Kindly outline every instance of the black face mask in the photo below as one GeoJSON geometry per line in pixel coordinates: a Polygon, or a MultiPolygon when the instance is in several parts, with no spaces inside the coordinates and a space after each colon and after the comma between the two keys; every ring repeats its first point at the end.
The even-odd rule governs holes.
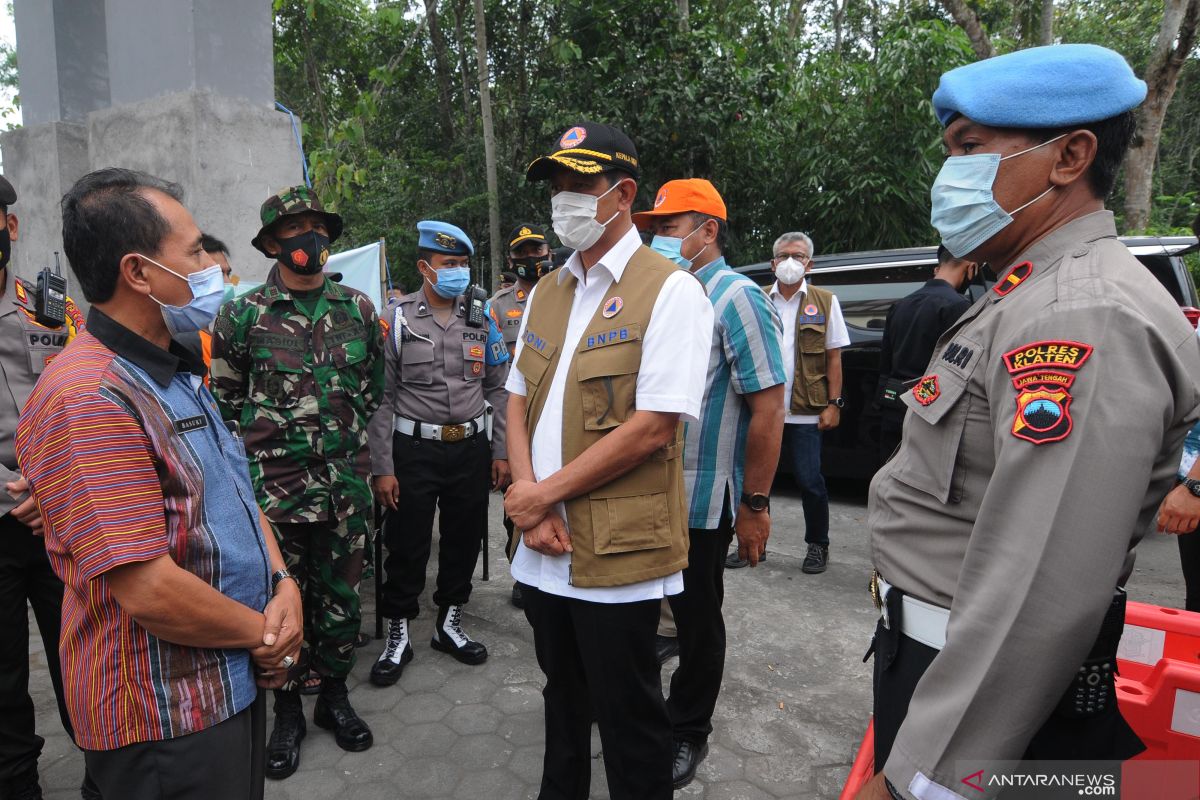
{"type": "Polygon", "coordinates": [[[11,254],[11,239],[7,224],[0,227],[0,270],[6,269],[9,263],[11,254]]]}
{"type": "Polygon", "coordinates": [[[276,259],[298,274],[305,275],[313,275],[321,272],[328,259],[330,239],[314,230],[288,238],[276,238],[281,250],[276,259]]]}
{"type": "Polygon", "coordinates": [[[549,255],[543,256],[530,256],[519,258],[511,258],[512,271],[522,280],[535,284],[539,279],[550,271],[552,263],[549,255]]]}

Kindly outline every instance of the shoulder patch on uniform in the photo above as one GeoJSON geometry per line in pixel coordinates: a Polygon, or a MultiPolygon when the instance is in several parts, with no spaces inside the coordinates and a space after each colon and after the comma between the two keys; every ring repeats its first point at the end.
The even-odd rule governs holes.
{"type": "Polygon", "coordinates": [[[1051,371],[1041,371],[1015,377],[1013,383],[1018,392],[1016,400],[1016,411],[1011,431],[1014,436],[1037,445],[1060,441],[1068,437],[1073,427],[1070,411],[1071,396],[1068,390],[1074,380],[1075,375],[1051,371]]]}
{"type": "Polygon", "coordinates": [[[993,289],[996,294],[1003,298],[1029,277],[1032,272],[1033,267],[1032,263],[1027,261],[1013,267],[1003,279],[997,282],[993,289]]]}
{"type": "Polygon", "coordinates": [[[1079,342],[1060,340],[1034,341],[1003,354],[1003,360],[1009,373],[1014,374],[1033,369],[1049,368],[1077,370],[1088,360],[1094,349],[1092,346],[1079,342]]]}
{"type": "Polygon", "coordinates": [[[940,395],[940,386],[937,375],[929,375],[918,379],[917,383],[912,390],[913,395],[917,402],[923,406],[927,406],[933,403],[940,395]]]}

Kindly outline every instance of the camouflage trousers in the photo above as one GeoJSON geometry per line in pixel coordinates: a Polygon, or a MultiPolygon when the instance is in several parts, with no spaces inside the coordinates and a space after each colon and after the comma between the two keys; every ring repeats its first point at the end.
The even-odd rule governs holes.
{"type": "Polygon", "coordinates": [[[370,514],[359,513],[340,521],[296,523],[271,523],[288,570],[300,582],[304,611],[304,646],[301,657],[284,689],[299,688],[299,682],[309,667],[321,676],[346,677],[355,663],[355,642],[361,623],[359,584],[362,576],[365,544],[371,523],[370,514]]]}

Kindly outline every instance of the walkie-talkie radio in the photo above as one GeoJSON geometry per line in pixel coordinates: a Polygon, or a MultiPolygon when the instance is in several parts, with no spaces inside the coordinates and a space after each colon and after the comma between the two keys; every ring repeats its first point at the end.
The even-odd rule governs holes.
{"type": "Polygon", "coordinates": [[[481,286],[473,285],[467,289],[467,297],[468,305],[466,319],[466,323],[469,327],[480,328],[485,325],[487,293],[481,286]]]}
{"type": "Polygon", "coordinates": [[[66,323],[66,279],[62,276],[59,263],[59,254],[55,252],[55,268],[46,267],[38,275],[35,308],[35,318],[38,323],[47,327],[56,328],[66,323]]]}

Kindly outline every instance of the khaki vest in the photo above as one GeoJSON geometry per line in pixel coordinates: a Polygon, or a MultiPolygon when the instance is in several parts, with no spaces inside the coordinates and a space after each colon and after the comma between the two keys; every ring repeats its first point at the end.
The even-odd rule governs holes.
{"type": "Polygon", "coordinates": [[[796,326],[794,379],[790,401],[790,414],[819,414],[828,406],[829,398],[827,375],[826,344],[826,329],[833,296],[829,291],[816,287],[809,283],[797,313],[796,326]]]}
{"type": "MultiPolygon", "coordinates": [[[[682,422],[677,428],[674,442],[625,474],[586,494],[565,502],[572,545],[570,584],[579,587],[612,587],[667,576],[686,567],[689,541],[682,469],[682,422]]],[[[677,271],[677,266],[640,245],[618,281],[608,291],[582,335],[567,371],[563,403],[562,463],[567,464],[632,416],[636,408],[636,384],[642,356],[642,338],[648,327],[653,306],[666,279],[677,271]],[[620,310],[606,319],[603,312],[619,302],[620,310]]],[[[526,381],[526,423],[531,441],[560,361],[576,284],[574,275],[553,275],[539,283],[538,301],[529,308],[521,354],[516,364],[526,381]]],[[[515,552],[517,531],[510,549],[515,552]]]]}

